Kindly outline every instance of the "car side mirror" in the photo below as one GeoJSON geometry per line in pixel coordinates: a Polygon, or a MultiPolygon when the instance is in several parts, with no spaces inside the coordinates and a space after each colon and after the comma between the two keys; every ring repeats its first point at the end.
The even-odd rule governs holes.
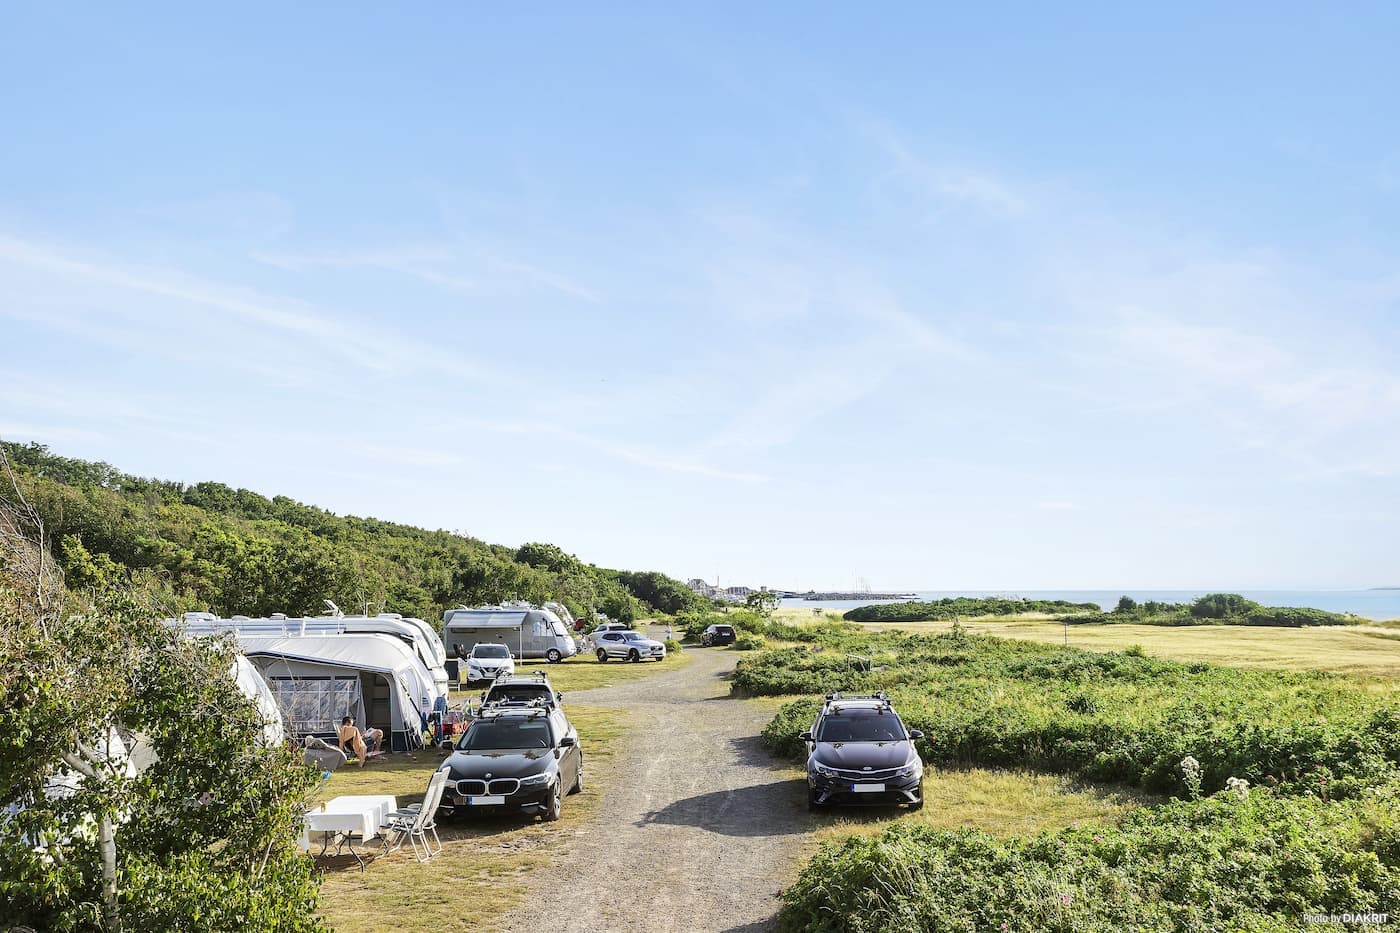
{"type": "Polygon", "coordinates": [[[915,729],[909,731],[909,736],[911,740],[915,740],[920,739],[924,737],[924,733],[920,730],[915,729]]]}
{"type": "Polygon", "coordinates": [[[798,734],[798,738],[805,742],[809,742],[813,741],[813,733],[810,731],[804,731],[798,734]]]}
{"type": "Polygon", "coordinates": [[[559,745],[561,748],[572,747],[577,744],[575,736],[564,736],[559,741],[559,745]]]}

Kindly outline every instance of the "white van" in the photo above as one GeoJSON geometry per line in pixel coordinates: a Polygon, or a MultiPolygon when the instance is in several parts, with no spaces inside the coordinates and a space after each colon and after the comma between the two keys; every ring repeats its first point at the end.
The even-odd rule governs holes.
{"type": "Polygon", "coordinates": [[[504,644],[516,659],[542,659],[556,663],[577,653],[577,644],[560,617],[553,610],[528,606],[495,606],[451,609],[444,613],[442,639],[449,657],[466,658],[478,643],[504,644]]]}

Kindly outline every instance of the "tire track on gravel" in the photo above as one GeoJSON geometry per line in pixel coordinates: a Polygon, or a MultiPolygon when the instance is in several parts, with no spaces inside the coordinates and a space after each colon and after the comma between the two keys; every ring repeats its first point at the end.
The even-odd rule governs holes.
{"type": "Polygon", "coordinates": [[[801,788],[792,770],[764,753],[757,737],[772,713],[761,705],[729,698],[727,677],[738,657],[732,651],[698,648],[685,668],[616,686],[569,693],[566,704],[627,708],[636,717],[618,755],[607,766],[605,794],[596,818],[532,875],[525,905],[499,919],[504,930],[596,931],[755,931],[768,929],[779,904],[774,893],[791,879],[808,824],[801,788]]]}

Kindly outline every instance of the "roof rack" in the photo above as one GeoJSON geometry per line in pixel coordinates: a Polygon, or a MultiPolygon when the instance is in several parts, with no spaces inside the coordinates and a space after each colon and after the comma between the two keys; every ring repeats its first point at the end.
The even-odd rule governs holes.
{"type": "Polygon", "coordinates": [[[872,694],[843,694],[839,692],[835,692],[825,695],[826,702],[841,701],[855,701],[870,700],[879,701],[887,706],[890,704],[889,698],[883,690],[872,694]]]}

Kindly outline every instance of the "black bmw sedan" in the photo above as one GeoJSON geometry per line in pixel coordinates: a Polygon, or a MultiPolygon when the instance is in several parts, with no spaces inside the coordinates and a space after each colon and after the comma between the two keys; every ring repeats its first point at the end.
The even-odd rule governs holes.
{"type": "Polygon", "coordinates": [[[452,816],[464,811],[510,810],[541,815],[546,822],[559,819],[563,797],[583,789],[583,752],[576,733],[560,708],[536,707],[484,708],[480,717],[473,721],[454,746],[454,751],[441,768],[449,773],[440,808],[452,816]]]}

